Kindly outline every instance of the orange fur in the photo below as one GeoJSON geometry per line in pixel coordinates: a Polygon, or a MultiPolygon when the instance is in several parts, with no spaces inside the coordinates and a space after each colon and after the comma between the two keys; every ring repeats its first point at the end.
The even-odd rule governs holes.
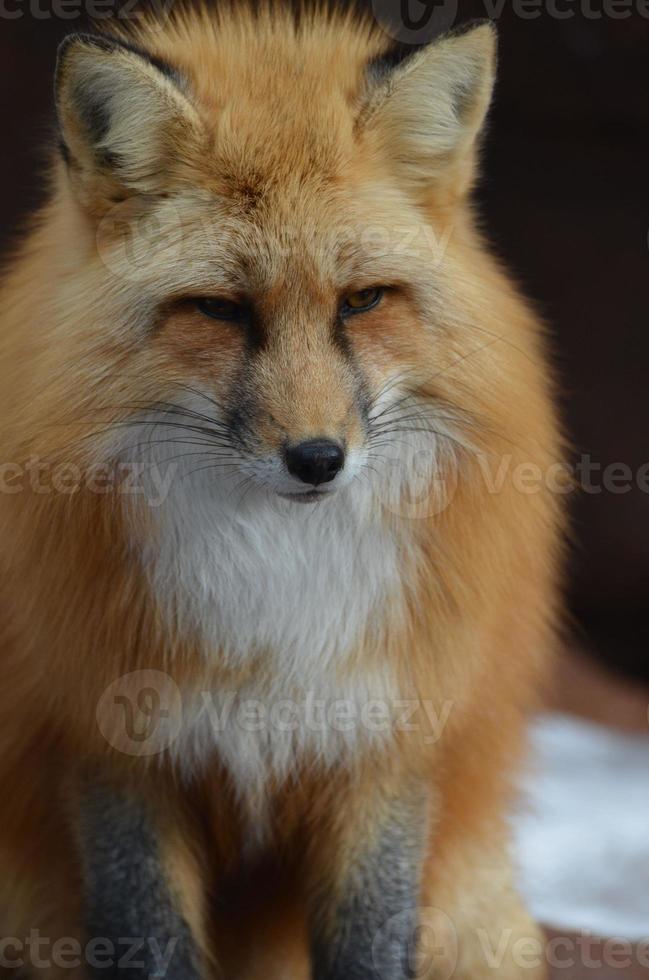
{"type": "MultiPolygon", "coordinates": [[[[68,91],[80,66],[62,65],[62,122],[74,160],[69,170],[56,161],[51,198],[5,277],[0,304],[1,460],[23,467],[36,457],[50,468],[74,465],[83,476],[98,462],[114,460],[120,425],[185,385],[199,386],[220,404],[240,384],[249,384],[263,410],[254,425],[264,452],[275,452],[285,438],[332,437],[361,452],[364,438],[349,359],[330,339],[330,322],[341,295],[376,284],[390,286],[379,307],[349,320],[346,339],[372,398],[398,378],[418,404],[433,405],[452,429],[435,475],[441,489],[419,501],[376,491],[371,508],[399,548],[404,595],[391,597],[333,671],[341,684],[372,666],[389,671],[392,695],[450,713],[440,738],[408,730],[327,766],[315,755],[295,758],[287,775],[269,774],[265,801],[239,799],[217,754],[186,783],[169,753],[138,757],[109,745],[96,720],[103,693],[119,678],[139,669],[164,671],[186,693],[240,689],[252,681],[275,692],[267,650],[234,665],[215,648],[206,656],[200,631],[159,603],[139,554],[157,546],[161,529],[141,499],[126,504],[116,492],[40,492],[29,484],[0,495],[2,658],[0,701],[0,776],[12,800],[0,820],[0,934],[21,936],[38,927],[53,935],[78,935],[81,929],[78,861],[71,804],[86,772],[99,770],[120,785],[137,786],[160,812],[166,871],[205,953],[227,977],[295,977],[306,971],[304,902],[324,880],[344,891],[346,871],[373,836],[382,807],[415,781],[426,783],[431,795],[430,842],[420,904],[442,908],[459,930],[459,980],[489,975],[475,932],[535,934],[508,880],[504,821],[511,774],[521,755],[526,717],[551,654],[557,614],[561,519],[557,496],[546,488],[524,493],[511,477],[521,465],[534,464],[543,475],[562,457],[542,336],[537,319],[488,253],[475,227],[467,196],[490,80],[476,96],[459,145],[434,159],[429,184],[401,165],[394,120],[385,116],[395,95],[366,96],[365,66],[386,48],[386,40],[373,25],[324,11],[304,17],[299,29],[280,7],[261,11],[223,6],[219,14],[200,12],[139,26],[135,43],[175,66],[187,82],[178,96],[166,80],[163,96],[170,122],[149,173],[138,162],[123,180],[93,162],[68,91]],[[247,345],[237,324],[207,322],[187,301],[198,295],[256,296],[268,336],[251,378],[240,380],[247,345]],[[208,896],[220,888],[254,888],[255,875],[285,880],[286,899],[248,910],[245,889],[229,919],[209,921],[208,896]],[[263,808],[269,825],[263,850],[282,851],[272,870],[241,871],[250,818],[263,808]],[[486,484],[504,460],[509,468],[496,493],[486,484]],[[415,232],[417,254],[396,247],[415,232]],[[123,230],[134,236],[125,259],[123,230]]],[[[125,67],[145,94],[158,82],[134,61],[125,67]]],[[[140,160],[150,136],[136,132],[130,151],[140,160]]],[[[490,50],[491,38],[481,28],[466,44],[490,50]]],[[[497,975],[513,979],[524,973],[507,960],[497,975]]]]}

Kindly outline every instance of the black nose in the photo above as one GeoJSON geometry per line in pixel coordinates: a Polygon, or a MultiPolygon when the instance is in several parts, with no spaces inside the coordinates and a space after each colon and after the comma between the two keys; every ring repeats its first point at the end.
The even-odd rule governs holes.
{"type": "Polygon", "coordinates": [[[344,451],[339,445],[329,440],[321,439],[303,442],[287,449],[285,458],[288,471],[303,482],[315,486],[332,481],[344,465],[344,451]]]}

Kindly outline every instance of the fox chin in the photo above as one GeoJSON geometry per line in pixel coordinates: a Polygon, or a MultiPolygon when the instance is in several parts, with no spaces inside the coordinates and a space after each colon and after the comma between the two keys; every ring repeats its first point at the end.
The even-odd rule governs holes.
{"type": "Polygon", "coordinates": [[[265,6],[229,3],[191,7],[110,24],[105,34],[72,34],[60,46],[55,83],[59,144],[52,149],[47,201],[25,233],[0,285],[0,539],[0,776],[11,797],[0,818],[0,974],[44,980],[163,976],[176,980],[405,980],[411,978],[542,980],[546,967],[516,957],[518,939],[542,943],[511,881],[506,817],[527,723],[553,654],[559,614],[563,521],[560,498],[542,476],[561,463],[563,451],[542,325],[484,244],[471,198],[494,80],[497,41],[491,23],[478,23],[417,48],[396,45],[370,17],[321,4],[296,12],[279,1],[265,6]],[[523,471],[540,474],[535,486],[516,478],[523,471]]]}

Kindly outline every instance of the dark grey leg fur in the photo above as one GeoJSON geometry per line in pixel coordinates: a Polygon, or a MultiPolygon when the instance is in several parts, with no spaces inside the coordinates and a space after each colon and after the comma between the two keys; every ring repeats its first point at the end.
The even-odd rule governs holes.
{"type": "Polygon", "coordinates": [[[319,924],[332,914],[325,906],[326,898],[314,909],[312,932],[312,959],[314,980],[409,980],[416,975],[413,968],[418,915],[417,915],[426,824],[426,805],[420,799],[416,805],[396,805],[384,825],[373,849],[365,852],[357,865],[349,870],[346,898],[334,911],[335,935],[325,934],[319,924]]]}
{"type": "Polygon", "coordinates": [[[81,808],[82,853],[84,872],[86,931],[91,943],[88,958],[88,976],[112,980],[143,980],[165,976],[169,980],[199,980],[198,956],[187,924],[176,908],[161,863],[155,829],[143,803],[104,787],[94,787],[85,793],[81,808]]]}

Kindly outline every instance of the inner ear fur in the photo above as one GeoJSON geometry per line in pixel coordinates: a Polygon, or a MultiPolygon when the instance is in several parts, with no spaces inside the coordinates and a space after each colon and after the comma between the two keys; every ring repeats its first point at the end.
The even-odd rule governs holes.
{"type": "Polygon", "coordinates": [[[62,150],[84,202],[136,193],[152,194],[160,190],[162,169],[197,140],[201,123],[180,73],[166,63],[128,43],[111,37],[76,34],[65,39],[59,48],[55,80],[55,96],[62,150]]]}
{"type": "Polygon", "coordinates": [[[483,126],[493,91],[496,61],[496,32],[491,22],[480,22],[461,31],[444,36],[425,46],[409,51],[402,46],[389,51],[368,66],[365,95],[358,121],[358,127],[372,137],[408,189],[417,197],[426,199],[435,194],[455,199],[467,193],[473,181],[478,137],[483,126]]]}

